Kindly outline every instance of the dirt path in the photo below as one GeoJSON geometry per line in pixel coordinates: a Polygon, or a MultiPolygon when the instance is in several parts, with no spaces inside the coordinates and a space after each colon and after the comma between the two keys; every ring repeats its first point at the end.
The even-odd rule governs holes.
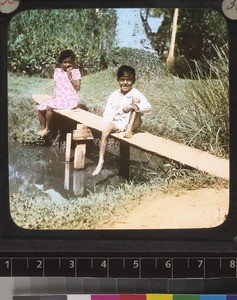
{"type": "Polygon", "coordinates": [[[115,216],[103,228],[120,229],[150,229],[173,228],[204,228],[216,226],[223,222],[228,212],[229,200],[229,189],[221,189],[203,188],[203,189],[188,191],[177,192],[171,195],[165,194],[159,194],[152,192],[148,198],[142,200],[139,205],[127,213],[122,211],[120,215],[115,216]]]}

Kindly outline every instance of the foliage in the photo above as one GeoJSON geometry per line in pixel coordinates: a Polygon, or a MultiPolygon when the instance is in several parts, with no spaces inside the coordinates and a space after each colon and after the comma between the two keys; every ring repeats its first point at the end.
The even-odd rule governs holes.
{"type": "Polygon", "coordinates": [[[36,121],[35,114],[33,107],[33,103],[27,101],[27,102],[23,99],[12,98],[12,100],[10,103],[8,111],[9,117],[9,127],[8,125],[9,133],[9,139],[12,141],[17,141],[22,143],[26,143],[37,144],[39,139],[35,134],[37,130],[38,124],[36,121]]]}
{"type": "Polygon", "coordinates": [[[206,63],[208,64],[211,71],[208,77],[204,76],[202,68],[196,63],[196,70],[193,74],[193,79],[189,80],[173,80],[173,90],[169,90],[169,87],[165,88],[166,102],[159,106],[162,111],[154,111],[160,115],[160,121],[162,125],[162,134],[173,140],[204,150],[221,157],[228,157],[229,153],[229,109],[228,86],[228,61],[226,53],[224,49],[220,50],[216,49],[218,57],[215,61],[206,59],[206,63]]]}
{"type": "Polygon", "coordinates": [[[59,54],[62,50],[70,48],[75,52],[79,66],[83,74],[97,71],[107,67],[109,55],[115,32],[116,18],[114,11],[110,9],[103,9],[98,12],[94,9],[70,9],[66,10],[43,10],[27,11],[19,13],[11,20],[9,28],[8,56],[9,60],[9,71],[31,75],[39,74],[40,76],[49,77],[52,75],[52,69],[57,63],[57,59],[59,54]]]}
{"type": "MultiPolygon", "coordinates": [[[[175,54],[176,59],[175,62],[175,74],[182,77],[190,74],[190,68],[193,72],[196,70],[194,61],[198,61],[200,65],[202,63],[205,68],[209,67],[204,58],[212,60],[211,59],[217,57],[214,47],[222,48],[227,42],[227,28],[225,20],[219,12],[213,10],[203,9],[179,9],[178,28],[176,37],[175,54]]],[[[153,38],[153,44],[160,57],[165,57],[165,56],[169,49],[171,36],[173,13],[174,9],[153,9],[150,13],[156,16],[162,15],[163,19],[162,23],[157,32],[153,38]]]]}
{"type": "Polygon", "coordinates": [[[221,48],[227,43],[227,28],[225,20],[221,14],[213,10],[201,9],[192,10],[188,9],[180,9],[179,16],[178,25],[179,27],[177,35],[177,54],[183,56],[189,60],[194,60],[198,61],[204,58],[211,59],[218,56],[213,46],[221,48]]]}
{"type": "Polygon", "coordinates": [[[26,75],[18,75],[9,73],[8,82],[8,135],[9,141],[17,141],[24,144],[42,144],[42,140],[40,141],[38,136],[35,134],[38,129],[38,121],[36,117],[36,105],[32,98],[32,94],[41,91],[42,94],[46,94],[51,93],[52,89],[52,80],[34,77],[30,77],[26,75]]]}
{"type": "Polygon", "coordinates": [[[152,78],[156,77],[158,79],[165,76],[165,70],[163,65],[161,61],[158,57],[158,56],[153,53],[149,52],[145,50],[128,48],[114,48],[111,54],[112,56],[112,64],[116,66],[119,66],[123,64],[130,65],[135,68],[136,72],[138,78],[142,78],[144,75],[148,76],[152,78]]]}
{"type": "Polygon", "coordinates": [[[162,17],[162,23],[158,30],[156,34],[153,34],[152,38],[152,42],[153,46],[156,50],[159,56],[160,57],[164,57],[166,52],[168,53],[169,45],[171,39],[171,35],[172,27],[173,9],[165,8],[167,9],[154,9],[150,10],[150,14],[154,17],[162,17]]]}

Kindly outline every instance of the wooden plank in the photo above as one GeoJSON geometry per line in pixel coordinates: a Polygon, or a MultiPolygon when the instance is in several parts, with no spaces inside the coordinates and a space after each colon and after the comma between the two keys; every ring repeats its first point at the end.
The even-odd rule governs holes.
{"type": "Polygon", "coordinates": [[[39,104],[43,103],[47,101],[51,98],[51,96],[47,94],[33,94],[32,97],[35,102],[39,104]]]}
{"type": "Polygon", "coordinates": [[[76,109],[72,110],[56,110],[54,111],[77,122],[85,125],[91,129],[101,132],[103,129],[103,121],[102,117],[90,112],[86,111],[82,109],[76,109]]]}
{"type": "MultiPolygon", "coordinates": [[[[223,178],[229,180],[229,160],[217,157],[206,152],[181,144],[172,141],[161,137],[156,136],[146,132],[147,133],[140,133],[134,134],[133,138],[129,139],[129,143],[130,145],[148,152],[177,161],[183,164],[208,173],[215,176],[223,178]]],[[[116,136],[123,140],[124,139],[121,133],[117,133],[116,136]]]]}
{"type": "MultiPolygon", "coordinates": [[[[128,139],[123,137],[123,133],[117,133],[111,134],[114,138],[120,141],[124,141],[132,146],[147,152],[174,160],[186,165],[190,166],[201,171],[203,171],[215,176],[223,178],[229,180],[229,160],[217,157],[208,153],[195,148],[172,141],[168,139],[153,135],[147,132],[135,133],[132,138],[128,139]]],[[[102,117],[100,117],[92,113],[85,111],[81,109],[74,110],[68,111],[63,111],[57,112],[76,121],[85,124],[92,129],[99,131],[102,131],[103,127],[102,117]]]]}
{"type": "MultiPolygon", "coordinates": [[[[123,133],[115,133],[110,135],[120,141],[124,141],[129,144],[129,145],[142,150],[159,156],[166,157],[173,160],[218,177],[229,180],[229,160],[217,157],[206,152],[172,141],[171,140],[154,135],[147,132],[141,132],[133,135],[133,137],[128,139],[123,137],[123,133]]],[[[76,109],[74,110],[56,110],[56,112],[77,122],[85,124],[91,129],[100,132],[103,130],[103,122],[102,117],[81,109],[76,109]]],[[[33,99],[37,102],[37,96],[33,99]]]]}

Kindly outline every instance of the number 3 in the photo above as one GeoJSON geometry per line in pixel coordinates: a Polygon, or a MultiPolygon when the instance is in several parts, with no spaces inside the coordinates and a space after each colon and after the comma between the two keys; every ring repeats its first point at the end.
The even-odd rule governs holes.
{"type": "MultiPolygon", "coordinates": [[[[226,7],[227,10],[231,10],[236,4],[236,0],[233,0],[230,4],[230,5],[226,7]]],[[[237,10],[237,7],[236,8],[237,10]]]]}
{"type": "Polygon", "coordinates": [[[222,5],[222,10],[225,16],[230,19],[233,20],[237,20],[237,0],[223,0],[222,5]]]}

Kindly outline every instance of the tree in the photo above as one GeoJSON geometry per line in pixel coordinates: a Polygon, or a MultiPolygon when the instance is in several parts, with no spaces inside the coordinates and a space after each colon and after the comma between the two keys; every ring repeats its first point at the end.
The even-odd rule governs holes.
{"type": "Polygon", "coordinates": [[[198,61],[205,65],[205,60],[215,58],[217,54],[216,55],[215,47],[222,48],[227,42],[227,26],[224,17],[219,12],[209,9],[186,9],[178,8],[178,16],[174,15],[174,9],[155,9],[150,13],[156,16],[162,16],[163,20],[162,23],[153,39],[153,44],[160,58],[165,57],[167,61],[167,65],[170,65],[174,62],[175,69],[183,69],[184,72],[189,72],[191,67],[195,65],[194,61],[198,61]],[[164,55],[164,51],[169,51],[169,55],[167,59],[164,55]],[[176,17],[177,17],[177,24],[176,21],[176,17]]]}
{"type": "Polygon", "coordinates": [[[168,69],[172,69],[174,62],[174,56],[175,44],[177,29],[178,18],[179,10],[180,9],[176,8],[175,7],[174,12],[173,18],[172,31],[170,44],[168,56],[166,60],[166,64],[168,68],[168,69]]]}

